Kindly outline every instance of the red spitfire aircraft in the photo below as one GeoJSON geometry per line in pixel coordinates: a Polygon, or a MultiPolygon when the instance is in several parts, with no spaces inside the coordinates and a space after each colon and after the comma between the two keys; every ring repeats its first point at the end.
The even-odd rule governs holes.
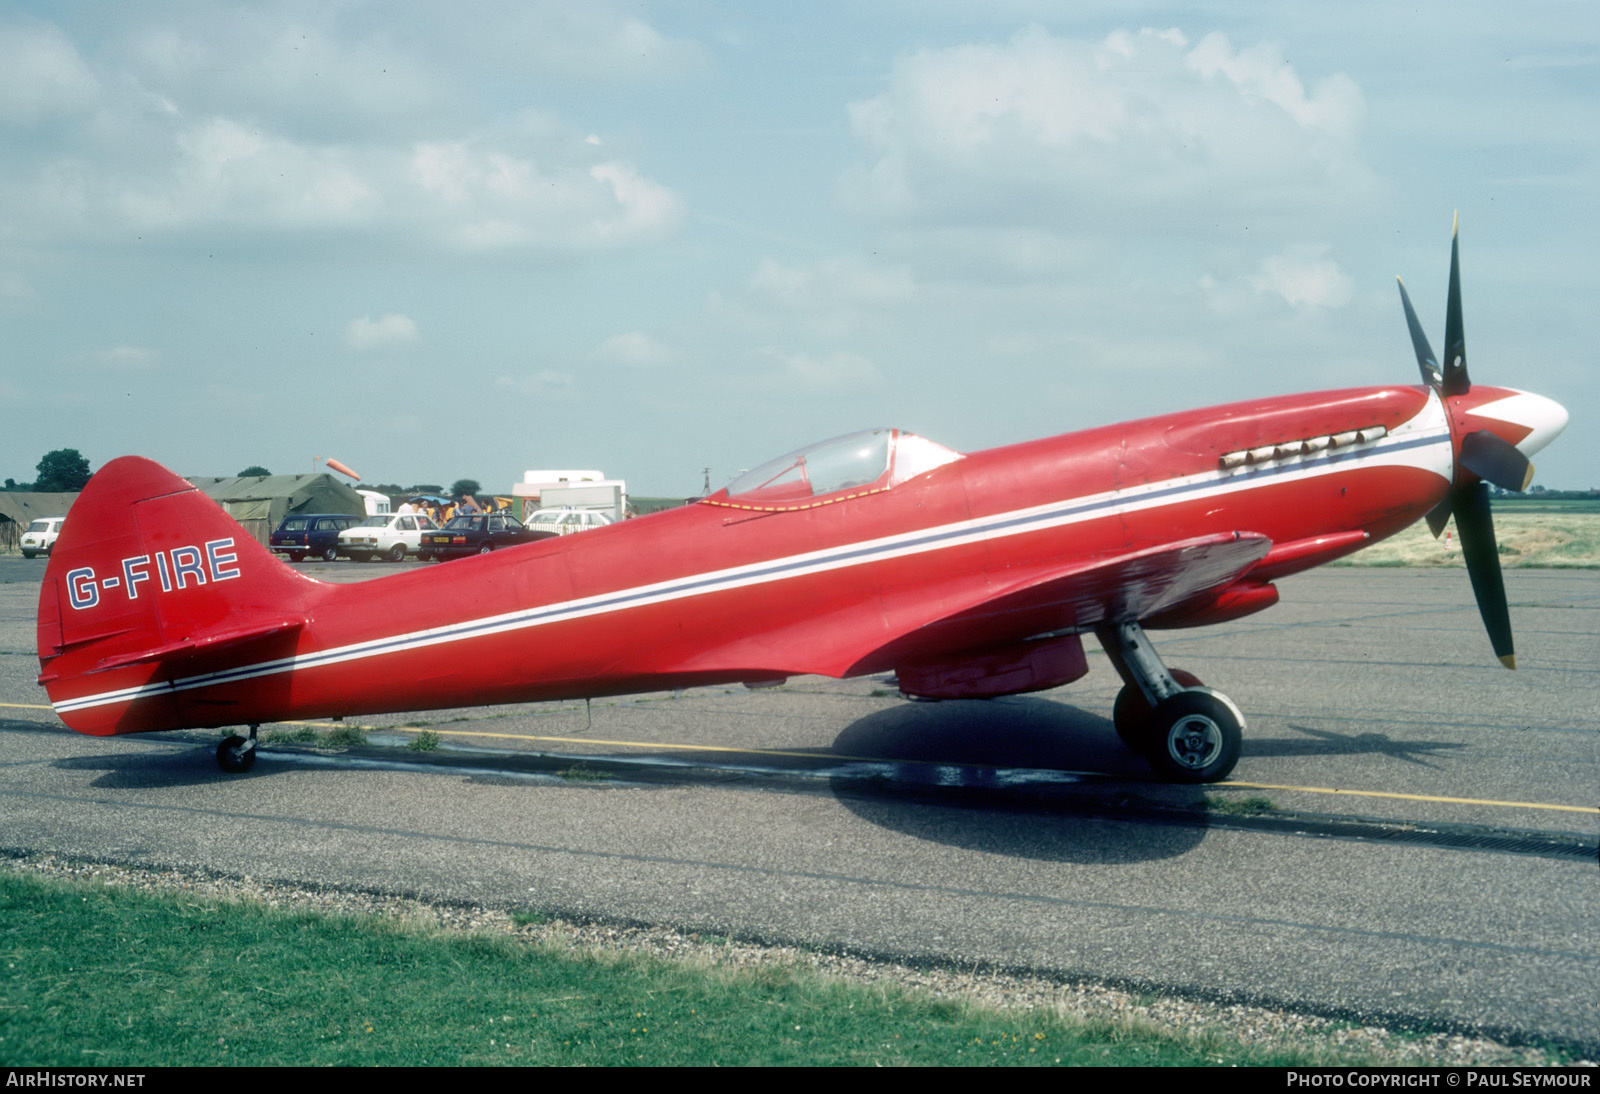
{"type": "Polygon", "coordinates": [[[1532,478],[1528,458],[1563,430],[1567,411],[1540,395],[1470,384],[1464,359],[1457,249],[1453,241],[1444,362],[1440,366],[1400,286],[1423,384],[1257,399],[963,455],[916,435],[886,428],[844,436],[783,456],[681,510],[355,585],[318,582],[281,564],[190,483],[144,458],[115,459],[96,474],[72,509],[43,579],[38,619],[39,681],[68,726],[89,735],[248,725],[217,749],[226,771],[251,768],[258,722],[621,694],[732,682],[767,683],[798,673],[843,677],[893,671],[904,694],[925,698],[981,698],[1054,688],[1088,672],[1080,635],[1093,631],[1125,683],[1113,712],[1117,733],[1166,779],[1197,782],[1226,778],[1239,756],[1244,717],[1226,696],[1162,665],[1145,630],[1229,621],[1276,603],[1275,579],[1336,559],[1427,517],[1437,534],[1452,513],[1494,653],[1514,668],[1512,639],[1485,482],[1522,490],[1532,478]]]}

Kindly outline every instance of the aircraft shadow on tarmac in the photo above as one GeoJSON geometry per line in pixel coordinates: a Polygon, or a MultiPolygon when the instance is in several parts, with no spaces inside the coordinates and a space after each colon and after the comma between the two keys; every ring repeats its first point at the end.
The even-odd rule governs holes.
{"type": "Polygon", "coordinates": [[[1387,756],[1404,762],[1426,767],[1434,767],[1427,758],[1469,746],[1460,741],[1425,741],[1396,739],[1386,734],[1373,732],[1347,734],[1290,723],[1287,728],[1305,736],[1298,738],[1246,738],[1247,753],[1257,757],[1286,757],[1365,754],[1387,756]]]}
{"type": "Polygon", "coordinates": [[[1206,835],[1203,816],[1185,811],[1175,824],[1173,805],[1192,803],[1204,794],[1198,788],[1149,783],[1149,766],[1120,743],[1108,719],[1056,702],[1029,697],[903,705],[874,713],[848,726],[834,741],[837,754],[873,758],[893,765],[882,779],[834,779],[836,798],[869,824],[965,849],[1035,860],[1100,864],[1146,861],[1178,856],[1192,849],[1206,835]],[[1049,772],[1090,772],[1090,779],[1050,778],[1049,772]]]}

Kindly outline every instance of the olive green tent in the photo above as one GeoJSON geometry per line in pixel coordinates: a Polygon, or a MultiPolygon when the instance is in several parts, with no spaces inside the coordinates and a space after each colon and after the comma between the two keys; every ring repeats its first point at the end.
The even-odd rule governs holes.
{"type": "Polygon", "coordinates": [[[0,551],[15,552],[19,550],[20,537],[34,519],[66,515],[78,494],[70,493],[0,491],[0,551]]]}
{"type": "Polygon", "coordinates": [[[271,533],[288,514],[342,514],[360,516],[365,514],[365,502],[354,489],[328,474],[302,474],[253,477],[225,477],[188,476],[189,480],[250,532],[259,542],[266,544],[271,533]]]}

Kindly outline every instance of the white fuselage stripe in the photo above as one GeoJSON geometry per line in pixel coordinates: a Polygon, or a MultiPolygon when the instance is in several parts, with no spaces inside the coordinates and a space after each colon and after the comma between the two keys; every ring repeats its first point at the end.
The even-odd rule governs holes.
{"type": "Polygon", "coordinates": [[[55,710],[64,713],[440,645],[783,580],[1045,530],[1119,514],[1238,493],[1289,480],[1311,479],[1359,468],[1406,466],[1434,472],[1449,481],[1452,455],[1449,432],[1436,397],[1421,412],[1382,440],[1344,452],[1323,452],[1257,468],[1209,472],[1101,493],[890,536],[477,619],[173,680],[108,691],[54,703],[55,710]]]}

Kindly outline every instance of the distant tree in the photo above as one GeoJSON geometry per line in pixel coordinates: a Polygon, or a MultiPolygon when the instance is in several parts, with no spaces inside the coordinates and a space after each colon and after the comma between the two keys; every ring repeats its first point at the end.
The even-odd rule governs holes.
{"type": "Polygon", "coordinates": [[[267,468],[259,465],[252,465],[239,472],[237,477],[266,477],[272,474],[267,468]]]}
{"type": "Polygon", "coordinates": [[[8,477],[5,481],[5,490],[12,491],[20,488],[13,478],[8,477]]]}
{"type": "Polygon", "coordinates": [[[91,477],[89,462],[75,449],[60,449],[46,454],[37,465],[38,476],[33,489],[42,492],[80,492],[91,477]]]}
{"type": "Polygon", "coordinates": [[[450,489],[451,496],[468,495],[477,495],[482,489],[479,481],[463,478],[454,482],[450,489]]]}

